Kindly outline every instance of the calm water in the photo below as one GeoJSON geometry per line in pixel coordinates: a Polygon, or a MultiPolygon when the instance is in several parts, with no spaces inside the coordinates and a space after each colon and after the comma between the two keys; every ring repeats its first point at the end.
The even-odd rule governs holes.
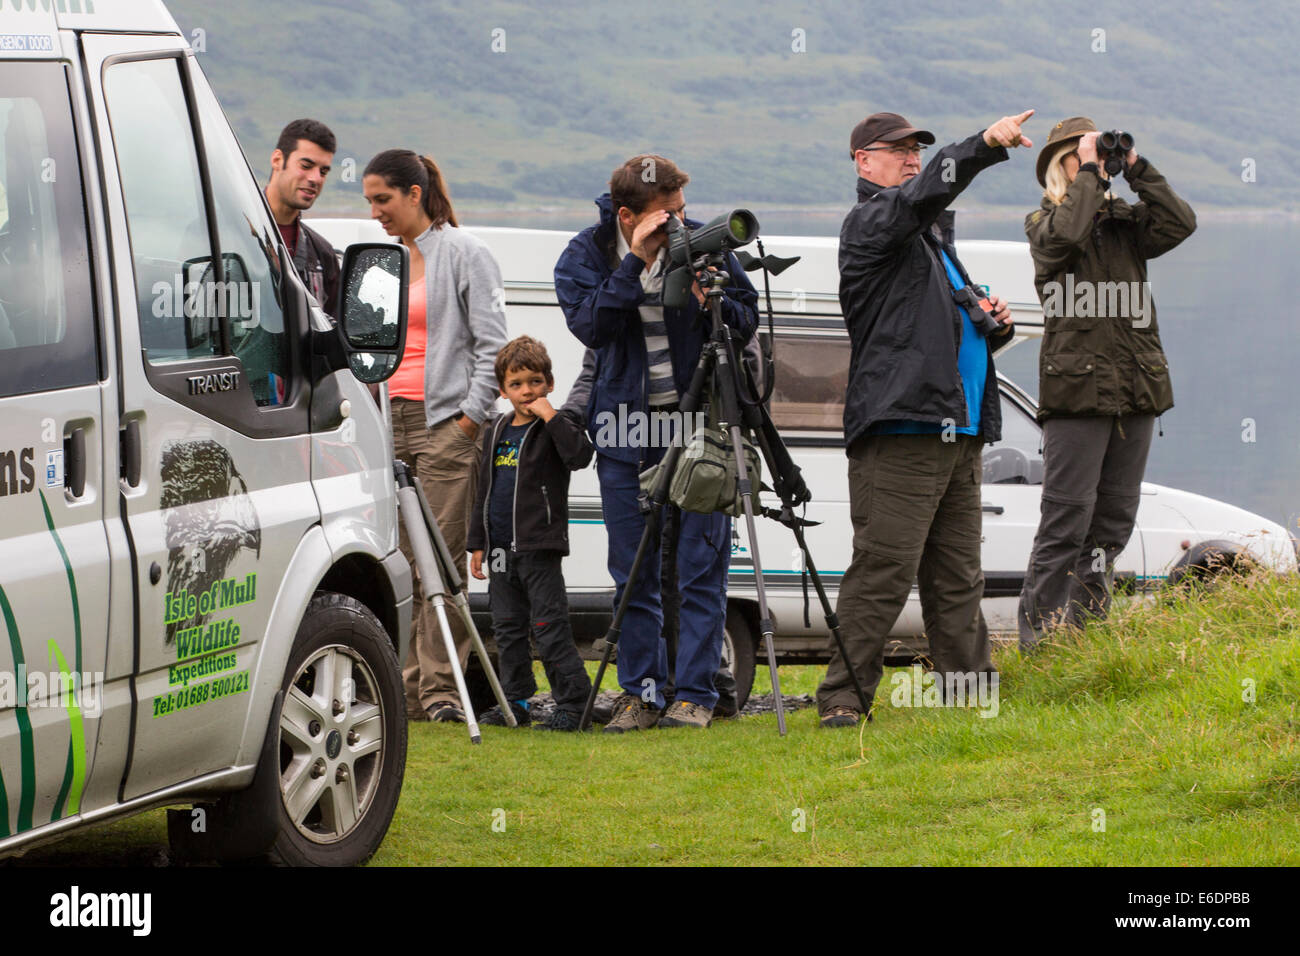
{"type": "MultiPolygon", "coordinates": [[[[1146,479],[1223,500],[1300,530],[1300,421],[1295,394],[1300,361],[1300,336],[1295,289],[1300,279],[1300,264],[1291,251],[1300,248],[1300,224],[1280,222],[1201,222],[1196,233],[1179,247],[1149,265],[1164,348],[1172,371],[1176,406],[1162,417],[1163,437],[1154,438],[1146,479]],[[1251,425],[1254,441],[1243,441],[1251,425]]],[[[804,214],[763,212],[760,216],[765,234],[837,235],[842,212],[804,214]]],[[[522,217],[517,212],[504,218],[469,213],[464,217],[471,223],[576,230],[594,222],[594,205],[589,216],[581,212],[540,213],[522,217]]],[[[958,215],[959,237],[1024,240],[1020,220],[958,215]]],[[[998,361],[999,370],[1037,394],[1037,358],[1033,343],[1024,343],[998,361]]],[[[692,214],[705,218],[721,211],[699,206],[692,214]]]]}

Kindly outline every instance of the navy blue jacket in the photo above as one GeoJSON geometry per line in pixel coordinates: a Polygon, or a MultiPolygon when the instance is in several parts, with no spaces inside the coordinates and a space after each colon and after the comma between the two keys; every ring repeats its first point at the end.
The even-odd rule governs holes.
{"type": "MultiPolygon", "coordinates": [[[[640,278],[645,264],[631,252],[617,262],[617,218],[608,192],[595,201],[600,211],[600,222],[574,237],[556,264],[554,274],[557,297],[570,331],[596,354],[595,374],[586,406],[587,427],[594,439],[598,428],[598,417],[607,411],[618,420],[620,406],[625,406],[624,414],[647,409],[648,376],[646,348],[639,308],[645,297],[640,278]]],[[[685,309],[663,308],[675,383],[680,394],[686,393],[709,332],[709,318],[692,295],[685,309]]],[[[733,283],[722,302],[723,322],[749,340],[757,326],[757,294],[734,256],[730,256],[728,268],[733,283]]],[[[644,449],[620,445],[598,448],[599,453],[625,462],[641,462],[644,449]]],[[[688,219],[685,224],[692,229],[701,224],[688,219]]]]}

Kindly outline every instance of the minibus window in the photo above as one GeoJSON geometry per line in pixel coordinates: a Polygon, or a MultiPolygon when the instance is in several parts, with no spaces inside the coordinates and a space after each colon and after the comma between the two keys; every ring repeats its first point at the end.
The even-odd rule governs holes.
{"type": "Polygon", "coordinates": [[[209,357],[220,353],[219,315],[227,289],[214,272],[198,162],[176,58],[115,63],[107,69],[104,84],[128,220],[136,286],[141,338],[148,361],[155,364],[209,357]]]}
{"type": "Polygon", "coordinates": [[[88,384],[98,379],[84,198],[65,69],[58,63],[0,62],[0,364],[0,397],[88,384]]]}
{"type": "Polygon", "coordinates": [[[284,267],[293,268],[292,263],[280,261],[278,233],[266,211],[265,203],[238,143],[207,83],[200,81],[193,84],[217,218],[219,239],[226,268],[226,287],[238,293],[230,298],[232,350],[241,360],[257,405],[280,405],[289,399],[291,349],[287,345],[281,276],[284,267]]]}

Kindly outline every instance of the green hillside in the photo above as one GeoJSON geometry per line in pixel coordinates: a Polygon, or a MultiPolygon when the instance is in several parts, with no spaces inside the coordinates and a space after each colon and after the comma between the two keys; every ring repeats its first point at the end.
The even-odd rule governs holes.
{"type": "MultiPolygon", "coordinates": [[[[848,131],[867,112],[891,108],[934,130],[942,142],[964,137],[1004,114],[1031,107],[1039,111],[1025,131],[1040,144],[1052,122],[1081,112],[1133,132],[1142,151],[1198,206],[1300,210],[1300,197],[1286,173],[1300,133],[1290,119],[1300,86],[1292,55],[1300,32],[1300,7],[1276,6],[1260,12],[1225,3],[1093,3],[1087,11],[1020,0],[961,5],[920,0],[890,11],[834,0],[632,4],[551,0],[543,7],[503,0],[413,5],[384,0],[355,3],[169,0],[168,5],[197,48],[201,62],[256,166],[263,167],[282,122],[303,114],[323,119],[339,133],[338,177],[325,194],[334,211],[361,212],[360,169],[377,150],[400,144],[431,153],[443,164],[458,204],[531,206],[582,203],[599,192],[616,162],[639,151],[662,151],[693,174],[692,195],[720,203],[841,206],[852,199],[853,172],[847,152],[848,131]],[[1245,159],[1254,159],[1257,182],[1241,181],[1245,159]]],[[[963,204],[1034,206],[1040,193],[1032,173],[1035,149],[980,177],[963,204]]]]}

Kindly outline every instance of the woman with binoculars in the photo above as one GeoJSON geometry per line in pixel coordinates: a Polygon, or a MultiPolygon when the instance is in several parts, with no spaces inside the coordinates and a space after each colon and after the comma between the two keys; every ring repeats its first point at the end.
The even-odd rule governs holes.
{"type": "Polygon", "coordinates": [[[1026,230],[1035,266],[1035,283],[1044,312],[1044,333],[1040,354],[1039,419],[1043,426],[1044,472],[1040,522],[1021,595],[1018,619],[1022,650],[1032,649],[1053,627],[1081,627],[1086,617],[1104,617],[1109,610],[1114,561],[1131,537],[1155,418],[1173,405],[1171,384],[1147,281],[1147,261],[1173,249],[1195,230],[1195,215],[1145,157],[1139,156],[1128,133],[1099,133],[1090,118],[1076,116],[1056,124],[1037,160],[1037,177],[1045,192],[1040,208],[1026,218],[1026,230]],[[1140,200],[1132,205],[1110,193],[1110,179],[1121,172],[1140,200]]]}

